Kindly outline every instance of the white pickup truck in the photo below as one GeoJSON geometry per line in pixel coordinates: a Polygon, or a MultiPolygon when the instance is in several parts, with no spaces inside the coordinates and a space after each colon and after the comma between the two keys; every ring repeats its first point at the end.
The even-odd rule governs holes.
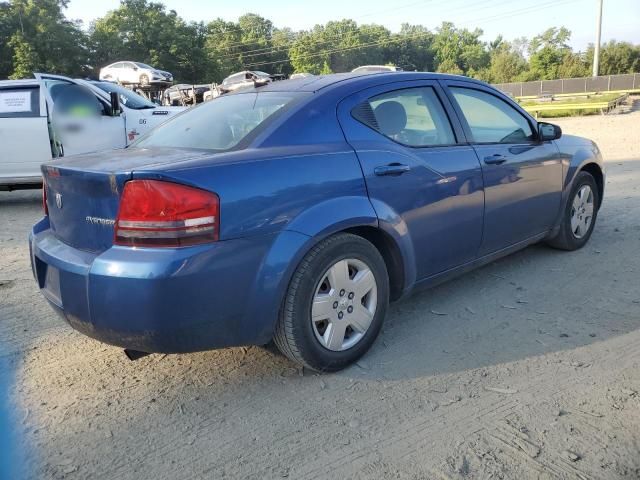
{"type": "Polygon", "coordinates": [[[40,165],[53,158],[110,149],[124,148],[152,128],[186,108],[158,106],[132,91],[113,83],[102,81],[89,81],[48,74],[35,74],[35,79],[0,81],[0,186],[0,190],[10,190],[39,187],[41,183],[40,165]]]}

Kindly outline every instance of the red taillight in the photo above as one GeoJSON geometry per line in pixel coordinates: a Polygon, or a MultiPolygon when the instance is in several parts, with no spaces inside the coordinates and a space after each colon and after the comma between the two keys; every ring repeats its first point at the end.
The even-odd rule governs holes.
{"type": "Polygon", "coordinates": [[[196,188],[169,182],[153,180],[132,180],[125,184],[115,225],[115,244],[127,246],[158,247],[172,247],[189,246],[218,240],[219,228],[219,199],[216,194],[196,188]]]}
{"type": "Polygon", "coordinates": [[[46,216],[48,216],[47,196],[47,192],[46,183],[43,178],[42,191],[42,205],[45,217],[46,216]]]}

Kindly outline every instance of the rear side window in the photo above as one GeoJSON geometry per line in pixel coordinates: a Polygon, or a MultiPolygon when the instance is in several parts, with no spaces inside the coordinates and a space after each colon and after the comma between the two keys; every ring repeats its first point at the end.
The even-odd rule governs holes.
{"type": "Polygon", "coordinates": [[[496,96],[479,90],[460,87],[449,87],[469,126],[474,142],[483,143],[519,143],[534,140],[533,131],[528,121],[523,115],[510,105],[496,96]]]}
{"type": "Polygon", "coordinates": [[[304,94],[285,92],[261,92],[222,96],[177,116],[159,126],[138,141],[134,146],[143,148],[154,147],[192,148],[214,150],[231,150],[260,127],[264,127],[275,115],[298,100],[304,94]]]}
{"type": "Polygon", "coordinates": [[[32,117],[36,117],[40,116],[39,99],[39,87],[23,87],[21,88],[4,88],[0,89],[0,118],[32,117]]]}
{"type": "Polygon", "coordinates": [[[398,90],[373,97],[353,109],[352,115],[358,120],[382,134],[395,141],[413,147],[420,147],[440,145],[447,145],[456,143],[454,134],[444,109],[434,90],[430,87],[421,87],[398,90]]]}

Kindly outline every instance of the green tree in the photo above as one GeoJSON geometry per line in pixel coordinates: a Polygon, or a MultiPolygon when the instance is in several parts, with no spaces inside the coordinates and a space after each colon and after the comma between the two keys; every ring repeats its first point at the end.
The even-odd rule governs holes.
{"type": "Polygon", "coordinates": [[[479,28],[472,31],[456,28],[453,23],[447,22],[443,22],[436,32],[433,43],[433,48],[435,55],[435,62],[438,71],[446,71],[450,73],[459,72],[470,75],[474,75],[475,73],[488,66],[490,58],[484,44],[480,39],[483,33],[479,28]]]}
{"type": "Polygon", "coordinates": [[[567,54],[572,53],[568,44],[571,34],[569,30],[564,27],[557,28],[553,26],[541,34],[533,38],[529,44],[530,64],[529,79],[534,80],[558,79],[560,75],[560,67],[563,63],[567,54]]]}
{"type": "Polygon", "coordinates": [[[493,42],[490,51],[490,62],[488,67],[480,70],[477,75],[478,78],[491,83],[504,83],[513,82],[527,70],[528,66],[526,59],[518,48],[510,43],[500,40],[500,42],[493,42]]]}
{"type": "Polygon", "coordinates": [[[400,32],[392,35],[386,56],[386,61],[401,67],[406,70],[425,71],[434,71],[433,33],[423,26],[404,23],[401,27],[400,32]]]}
{"type": "Polygon", "coordinates": [[[358,25],[352,20],[331,21],[324,25],[317,25],[312,30],[303,32],[299,35],[289,51],[292,64],[296,72],[303,72],[318,73],[322,72],[326,63],[331,71],[340,72],[349,71],[358,66],[369,64],[383,64],[389,61],[388,51],[393,43],[391,34],[389,30],[379,25],[358,25]]]}
{"type": "Polygon", "coordinates": [[[568,51],[564,55],[561,63],[558,68],[557,74],[557,78],[574,78],[587,76],[591,74],[591,65],[586,60],[585,55],[568,51]]]}
{"type": "MultiPolygon", "coordinates": [[[[600,56],[599,75],[608,75],[640,72],[640,45],[635,46],[627,42],[619,42],[612,40],[601,45],[600,56]]],[[[594,46],[590,45],[586,54],[586,61],[590,66],[593,62],[594,50],[594,46]]]]}
{"type": "Polygon", "coordinates": [[[178,80],[192,82],[199,80],[208,69],[205,52],[206,30],[202,23],[187,23],[179,17],[175,11],[167,11],[164,5],[146,0],[122,0],[118,8],[109,12],[103,17],[94,22],[90,30],[93,62],[97,69],[116,60],[129,59],[144,62],[165,70],[171,71],[178,80]]]}
{"type": "Polygon", "coordinates": [[[0,62],[0,75],[15,78],[30,77],[34,71],[41,71],[79,75],[85,73],[88,60],[85,35],[82,31],[79,23],[66,20],[63,11],[67,5],[67,0],[12,0],[11,2],[0,4],[0,51],[2,55],[0,62]]]}

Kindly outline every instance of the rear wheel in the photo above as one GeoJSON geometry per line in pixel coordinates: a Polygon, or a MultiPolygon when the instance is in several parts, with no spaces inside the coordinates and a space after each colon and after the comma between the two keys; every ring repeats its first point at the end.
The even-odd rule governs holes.
{"type": "Polygon", "coordinates": [[[280,351],[290,359],[313,370],[329,372],[339,370],[354,362],[368,350],[379,333],[387,309],[389,294],[389,282],[385,263],[379,252],[372,244],[360,237],[350,234],[338,234],[321,242],[308,253],[297,268],[287,292],[276,328],[274,341],[280,351]]]}
{"type": "Polygon", "coordinates": [[[593,231],[597,217],[599,201],[599,194],[596,182],[592,175],[586,172],[579,172],[577,176],[568,201],[565,210],[560,229],[556,236],[547,240],[548,244],[556,248],[567,250],[575,250],[583,247],[589,239],[593,231]]]}

